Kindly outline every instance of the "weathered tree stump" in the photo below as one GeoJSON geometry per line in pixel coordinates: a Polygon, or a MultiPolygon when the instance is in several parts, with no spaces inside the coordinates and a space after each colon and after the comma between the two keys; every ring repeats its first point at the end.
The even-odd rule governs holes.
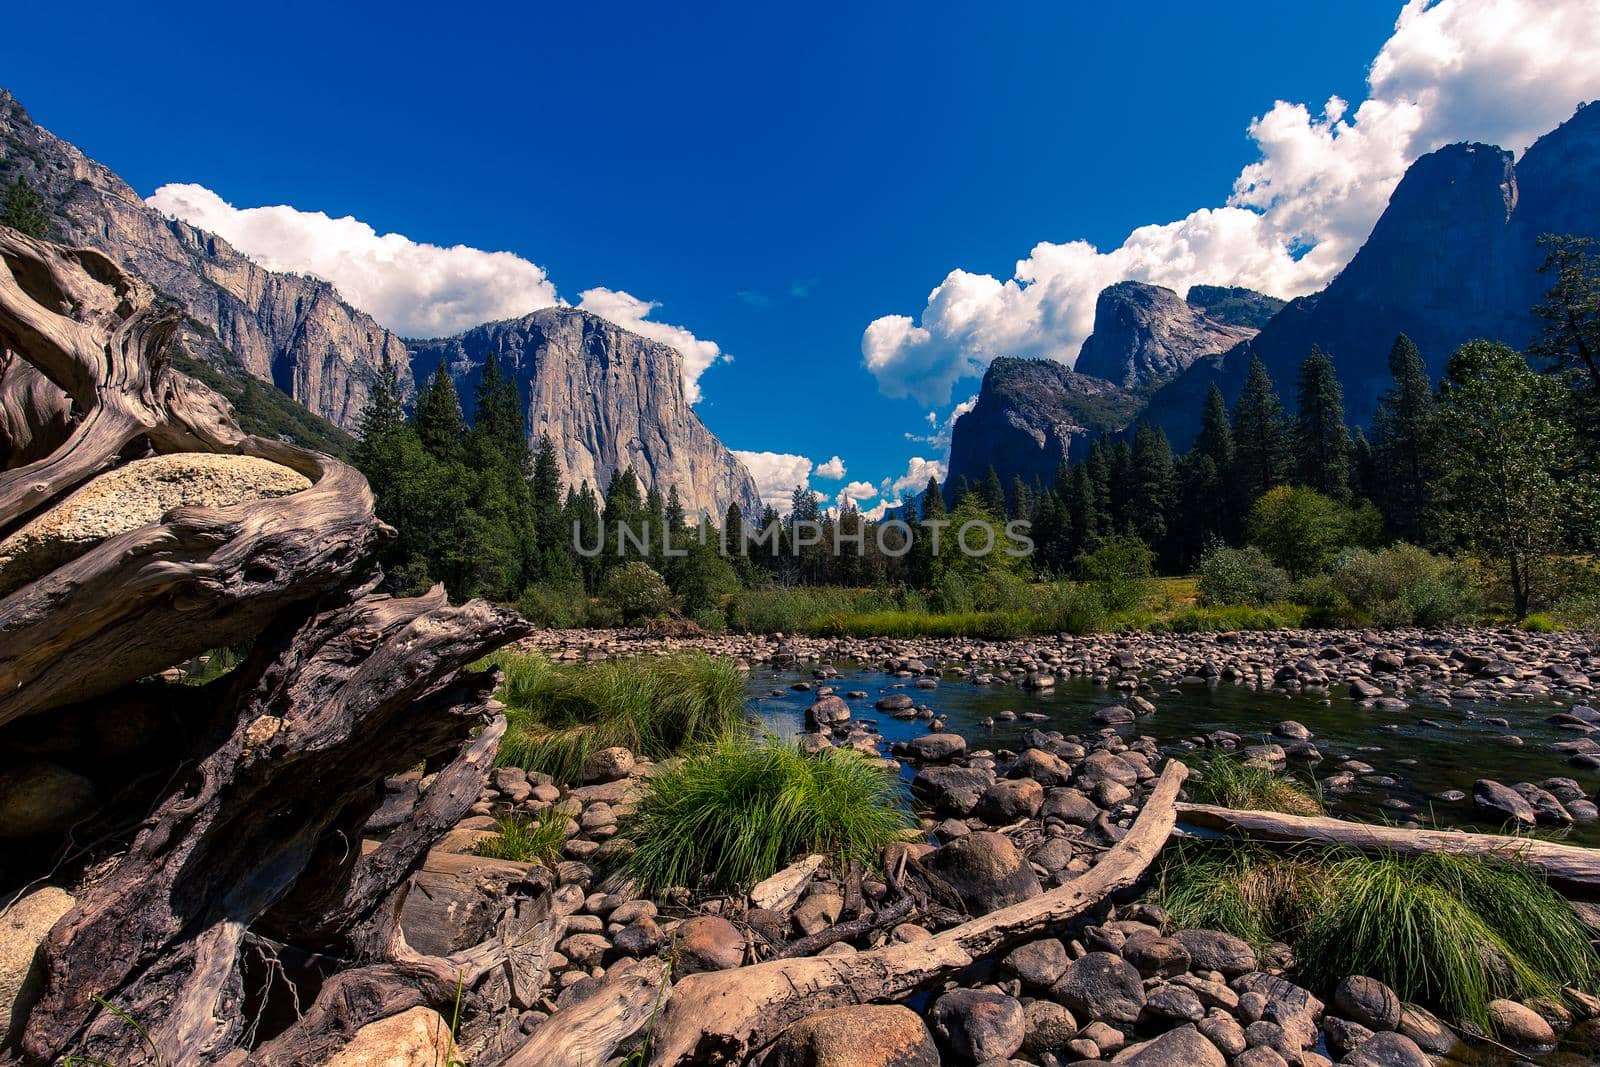
{"type": "Polygon", "coordinates": [[[0,539],[122,462],[153,454],[196,452],[258,457],[300,472],[312,485],[299,493],[216,508],[177,508],[153,523],[110,535],[76,557],[0,596],[0,756],[14,735],[37,738],[68,705],[110,712],[151,696],[137,681],[212,648],[252,642],[244,663],[217,682],[174,698],[183,727],[176,750],[149,753],[158,783],[150,808],[112,862],[76,888],[76,903],[43,945],[44,991],[27,1016],[20,1049],[0,1054],[0,1061],[50,1062],[70,1054],[121,1063],[312,1063],[339,1047],[362,1025],[421,1003],[444,1007],[509,955],[498,938],[448,959],[422,955],[406,945],[397,920],[409,880],[437,836],[466,813],[485,783],[505,723],[491,697],[496,678],[465,666],[529,629],[517,615],[479,602],[451,607],[441,588],[408,600],[377,595],[374,550],[393,533],[378,520],[363,476],[330,456],[240,432],[224,399],[169,365],[167,353],[179,316],[98,252],[64,249],[0,227],[0,539]],[[295,1024],[247,1041],[245,948],[270,943],[345,962],[295,1024]],[[360,831],[381,799],[383,780],[420,764],[439,769],[415,810],[378,847],[362,852],[360,831]]]}

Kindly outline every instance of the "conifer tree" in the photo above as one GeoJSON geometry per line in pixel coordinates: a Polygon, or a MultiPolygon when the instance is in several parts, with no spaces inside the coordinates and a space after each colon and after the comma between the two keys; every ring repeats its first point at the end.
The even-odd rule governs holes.
{"type": "Polygon", "coordinates": [[[995,467],[991,463],[978,491],[979,499],[984,509],[995,517],[1003,517],[1006,513],[1006,501],[1005,492],[995,467]]]}
{"type": "Polygon", "coordinates": [[[1295,427],[1296,461],[1299,482],[1335,500],[1347,501],[1350,495],[1349,436],[1345,421],[1341,387],[1331,358],[1319,347],[1314,346],[1301,366],[1298,387],[1298,409],[1295,427]]]}
{"type": "Polygon", "coordinates": [[[1130,463],[1128,520],[1131,531],[1148,545],[1159,551],[1167,539],[1167,515],[1171,505],[1174,478],[1173,459],[1169,443],[1164,432],[1141,422],[1136,431],[1130,455],[1130,463]]]}
{"type": "Polygon", "coordinates": [[[1419,350],[1405,334],[1398,335],[1389,353],[1388,364],[1394,383],[1380,398],[1373,422],[1372,463],[1382,476],[1372,479],[1367,488],[1394,533],[1406,541],[1421,545],[1430,539],[1428,515],[1430,487],[1439,470],[1433,430],[1435,395],[1419,350]]]}
{"type": "Polygon", "coordinates": [[[1289,447],[1282,409],[1269,374],[1259,357],[1252,357],[1245,383],[1235,407],[1233,421],[1234,460],[1233,479],[1239,494],[1239,504],[1246,510],[1254,500],[1285,480],[1289,464],[1289,447]]]}
{"type": "Polygon", "coordinates": [[[458,395],[453,380],[442,362],[424,390],[420,391],[416,403],[414,423],[418,437],[425,449],[435,458],[443,462],[449,462],[460,458],[465,427],[458,395]]]}
{"type": "Polygon", "coordinates": [[[14,181],[8,184],[0,198],[0,225],[8,226],[37,239],[49,239],[49,214],[42,198],[25,176],[18,176],[14,181]]]}

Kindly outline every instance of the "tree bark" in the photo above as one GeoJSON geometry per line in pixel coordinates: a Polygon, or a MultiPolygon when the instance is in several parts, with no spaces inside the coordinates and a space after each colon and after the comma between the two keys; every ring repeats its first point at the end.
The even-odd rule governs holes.
{"type": "Polygon", "coordinates": [[[1260,811],[1231,809],[1209,805],[1183,803],[1177,806],[1178,826],[1204,830],[1208,835],[1239,835],[1255,842],[1274,845],[1331,844],[1367,852],[1407,855],[1442,853],[1464,856],[1491,862],[1521,862],[1539,871],[1558,887],[1591,896],[1600,890],[1600,851],[1526,837],[1405,828],[1352,822],[1329,817],[1305,817],[1260,811]]]}

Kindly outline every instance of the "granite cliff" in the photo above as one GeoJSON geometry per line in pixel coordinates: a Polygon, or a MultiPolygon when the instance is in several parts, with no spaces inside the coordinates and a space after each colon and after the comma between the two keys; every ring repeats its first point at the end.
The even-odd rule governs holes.
{"type": "MultiPolygon", "coordinates": [[[[1103,378],[1128,389],[1153,389],[1172,379],[1201,357],[1221,352],[1255,335],[1259,327],[1240,321],[1230,322],[1210,314],[1192,295],[1187,301],[1169,288],[1136,281],[1123,281],[1107,287],[1098,295],[1093,332],[1084,342],[1074,368],[1080,373],[1103,378]]],[[[1203,300],[1208,297],[1228,314],[1244,317],[1270,299],[1249,290],[1226,290],[1218,287],[1196,286],[1203,300]]]]}
{"type": "Polygon", "coordinates": [[[681,355],[669,346],[641,337],[589,313],[570,308],[548,308],[516,319],[486,324],[450,338],[410,342],[416,379],[424,380],[444,362],[469,408],[483,366],[492,352],[517,382],[524,396],[531,436],[548,434],[555,444],[564,477],[569,484],[587,483],[602,493],[614,472],[631,465],[647,486],[676,487],[687,509],[708,511],[719,521],[728,504],[737,502],[747,516],[760,514],[759,490],[749,472],[706,428],[685,398],[681,355]]]}
{"type": "Polygon", "coordinates": [[[759,511],[759,496],[749,472],[702,423],[684,398],[680,354],[585,313],[553,309],[506,323],[489,324],[448,340],[407,343],[342,299],[332,285],[314,277],[266,270],[213,234],[159,214],[111,170],[35,123],[10,93],[0,89],[0,183],[26,177],[52,211],[51,239],[101,249],[182,306],[188,315],[179,346],[209,373],[205,379],[232,399],[249,429],[261,433],[262,422],[252,425],[246,408],[273,408],[269,422],[312,447],[338,452],[349,442],[334,427],[354,431],[373,380],[386,357],[399,367],[406,394],[448,354],[453,375],[471,379],[489,347],[513,361],[527,400],[531,433],[548,432],[557,444],[567,478],[603,489],[612,471],[632,464],[648,485],[676,485],[686,507],[721,514],[730,501],[759,511]],[[283,394],[333,426],[294,410],[283,394]]]}

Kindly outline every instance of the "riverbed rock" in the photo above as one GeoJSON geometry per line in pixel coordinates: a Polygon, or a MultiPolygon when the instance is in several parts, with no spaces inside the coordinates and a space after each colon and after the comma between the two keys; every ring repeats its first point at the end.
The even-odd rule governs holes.
{"type": "Polygon", "coordinates": [[[1145,977],[1175,977],[1188,971],[1191,966],[1191,958],[1183,943],[1173,938],[1161,937],[1137,937],[1129,940],[1122,949],[1122,957],[1133,965],[1145,977]]]}
{"type": "Polygon", "coordinates": [[[1042,888],[1030,864],[1007,836],[991,832],[978,832],[953,841],[937,850],[925,861],[931,870],[951,886],[971,914],[981,915],[1039,895],[1042,888]]]}
{"type": "Polygon", "coordinates": [[[1555,1044],[1556,1036],[1549,1022],[1532,1009],[1520,1003],[1507,999],[1495,999],[1488,1004],[1488,1013],[1491,1032],[1503,1043],[1520,1048],[1542,1047],[1555,1044]]]}
{"type": "Polygon", "coordinates": [[[92,781],[84,776],[50,761],[32,760],[0,772],[0,838],[16,838],[64,831],[95,809],[98,804],[98,793],[92,781]]]}
{"type": "Polygon", "coordinates": [[[914,797],[934,809],[937,813],[965,817],[973,812],[984,793],[994,782],[994,774],[991,770],[969,767],[923,767],[911,782],[911,790],[914,797]]]}
{"type": "Polygon", "coordinates": [[[1256,954],[1249,944],[1234,936],[1220,931],[1190,929],[1175,932],[1171,937],[1180,943],[1189,954],[1193,967],[1199,970],[1216,970],[1229,977],[1254,971],[1257,965],[1256,954]]]}
{"type": "Polygon", "coordinates": [[[1071,964],[1064,975],[1051,989],[1051,997],[1065,1006],[1079,1018],[1119,1023],[1131,1023],[1137,1020],[1146,1000],[1143,982],[1137,970],[1118,956],[1108,952],[1089,952],[1071,964]]]}
{"type": "Polygon", "coordinates": [[[1027,778],[1047,787],[1068,785],[1073,777],[1072,767],[1060,756],[1035,748],[1028,748],[1014,761],[1007,775],[1012,778],[1027,778]]]}
{"type": "Polygon", "coordinates": [[[674,932],[673,941],[676,956],[675,975],[681,975],[736,968],[744,962],[745,940],[743,934],[729,920],[713,915],[703,915],[690,918],[681,923],[674,932]]]}
{"type": "Polygon", "coordinates": [[[842,698],[831,694],[821,697],[807,709],[805,714],[806,728],[810,730],[827,730],[832,727],[850,720],[851,714],[849,706],[842,698]]]}
{"type": "Polygon", "coordinates": [[[1376,1033],[1353,1051],[1345,1055],[1339,1062],[1352,1067],[1431,1067],[1431,1060],[1412,1040],[1397,1032],[1376,1033]]]}
{"type": "Polygon", "coordinates": [[[761,1067],[940,1067],[940,1057],[926,1025],[916,1013],[901,1005],[856,1005],[822,1010],[784,1028],[760,1061],[761,1067]]]}
{"type": "Polygon", "coordinates": [[[1018,977],[1026,984],[1043,988],[1049,988],[1064,974],[1071,961],[1063,943],[1057,938],[1044,938],[1021,945],[1010,952],[1002,959],[1002,967],[1018,977]]]}
{"type": "Polygon", "coordinates": [[[1475,804],[1481,809],[1503,820],[1526,826],[1533,826],[1538,821],[1534,809],[1519,793],[1509,787],[1490,779],[1479,779],[1473,784],[1472,795],[1475,804]]]}
{"type": "Polygon", "coordinates": [[[1030,819],[1039,812],[1044,800],[1044,788],[1031,778],[1011,778],[998,780],[988,787],[979,799],[975,811],[976,815],[992,825],[1004,826],[1023,819],[1030,819]]]}
{"type": "Polygon", "coordinates": [[[952,1052],[958,1062],[980,1064],[993,1059],[1005,1060],[1020,1049],[1026,1034],[1026,1016],[1019,1001],[1003,994],[970,989],[956,989],[942,995],[934,1002],[930,1015],[932,1032],[938,1041],[952,1052]]]}
{"type": "Polygon", "coordinates": [[[361,1026],[345,1046],[325,1062],[324,1067],[430,1067],[451,1062],[455,1053],[449,1025],[437,1011],[425,1006],[417,1006],[401,1013],[361,1026]]]}
{"type": "Polygon", "coordinates": [[[1339,1014],[1374,1031],[1395,1030],[1399,1024],[1402,1004],[1400,998],[1387,985],[1373,978],[1362,976],[1350,976],[1341,981],[1335,990],[1331,1005],[1339,1014]]]}
{"type": "Polygon", "coordinates": [[[952,733],[933,733],[903,741],[894,746],[896,752],[923,762],[943,762],[963,755],[967,748],[967,742],[961,735],[952,733]]]}
{"type": "Polygon", "coordinates": [[[38,956],[38,949],[54,925],[71,910],[75,902],[73,897],[58,887],[48,886],[26,894],[0,916],[0,1045],[8,1044],[16,1037],[26,1016],[42,989],[42,962],[38,956]]]}
{"type": "Polygon", "coordinates": [[[1186,1025],[1169,1031],[1140,1046],[1132,1046],[1114,1061],[1125,1067],[1228,1067],[1224,1055],[1194,1026],[1186,1025]]]}

